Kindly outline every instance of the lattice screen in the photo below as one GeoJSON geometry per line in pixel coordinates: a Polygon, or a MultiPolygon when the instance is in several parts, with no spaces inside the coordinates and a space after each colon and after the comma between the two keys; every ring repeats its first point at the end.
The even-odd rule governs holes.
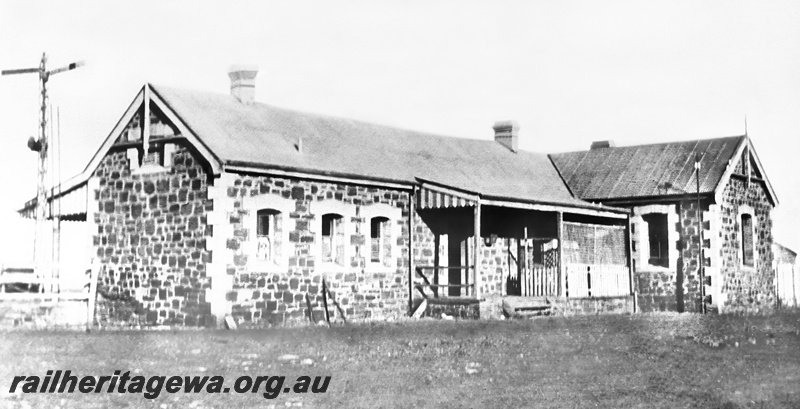
{"type": "Polygon", "coordinates": [[[564,222],[564,255],[566,263],[575,263],[599,265],[627,265],[625,231],[623,226],[611,226],[564,222]]]}

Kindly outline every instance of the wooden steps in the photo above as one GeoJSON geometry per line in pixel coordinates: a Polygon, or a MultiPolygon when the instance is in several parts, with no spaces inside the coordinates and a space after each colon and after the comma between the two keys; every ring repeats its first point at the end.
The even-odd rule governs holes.
{"type": "Polygon", "coordinates": [[[522,318],[536,316],[550,315],[553,306],[547,298],[530,298],[514,297],[512,298],[505,298],[503,301],[503,310],[508,317],[513,318],[522,318]]]}
{"type": "Polygon", "coordinates": [[[413,310],[412,316],[416,318],[427,317],[450,319],[454,318],[461,319],[480,319],[480,300],[469,297],[441,297],[439,298],[426,298],[416,300],[419,302],[413,310]]]}

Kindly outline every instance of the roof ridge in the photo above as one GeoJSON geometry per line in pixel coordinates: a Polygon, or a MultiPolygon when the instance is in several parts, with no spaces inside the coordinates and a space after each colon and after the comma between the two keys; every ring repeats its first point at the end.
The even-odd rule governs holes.
{"type": "Polygon", "coordinates": [[[372,180],[413,181],[415,177],[435,180],[469,191],[474,191],[487,196],[534,203],[558,203],[571,207],[582,207],[587,205],[572,193],[547,154],[523,150],[513,153],[490,137],[482,139],[443,135],[280,107],[261,102],[244,105],[226,94],[151,84],[151,88],[190,130],[226,163],[234,162],[314,174],[358,176],[372,180]],[[299,140],[306,137],[300,151],[295,144],[282,142],[299,140]]]}
{"type": "Polygon", "coordinates": [[[694,162],[697,153],[703,153],[700,191],[704,193],[714,192],[726,170],[729,159],[735,155],[741,145],[746,142],[746,136],[734,136],[640,145],[626,147],[608,148],[550,155],[553,161],[576,196],[581,198],[614,199],[668,195],[671,191],[687,192],[696,190],[694,162]]]}
{"type": "MultiPolygon", "coordinates": [[[[321,113],[306,111],[298,109],[285,107],[258,101],[254,101],[250,106],[259,106],[280,111],[289,114],[293,114],[325,120],[341,121],[356,124],[380,127],[385,129],[417,134],[418,136],[444,138],[470,141],[485,142],[496,142],[492,139],[485,139],[463,136],[448,135],[421,130],[407,128],[373,122],[368,120],[356,119],[321,113]]],[[[164,89],[176,92],[186,92],[200,95],[213,96],[219,98],[230,97],[232,103],[236,101],[235,97],[222,93],[211,91],[155,84],[150,84],[155,90],[164,89]]],[[[535,153],[537,152],[525,151],[535,153]]]]}
{"type": "Polygon", "coordinates": [[[591,152],[601,152],[605,150],[618,150],[632,148],[652,147],[655,146],[670,145],[688,143],[697,143],[701,142],[722,140],[729,139],[737,139],[746,138],[748,135],[732,135],[734,136],[729,136],[706,138],[702,138],[683,140],[679,141],[661,142],[650,143],[634,145],[617,146],[598,149],[586,149],[582,150],[559,152],[553,153],[550,155],[557,155],[591,152]]]}

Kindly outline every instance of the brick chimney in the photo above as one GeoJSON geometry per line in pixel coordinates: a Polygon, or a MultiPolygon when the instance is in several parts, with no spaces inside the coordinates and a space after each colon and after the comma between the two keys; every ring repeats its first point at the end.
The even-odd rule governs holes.
{"type": "Polygon", "coordinates": [[[518,123],[515,121],[496,121],[493,127],[495,133],[494,140],[504,146],[513,152],[517,152],[518,148],[518,133],[520,128],[518,123]]]}
{"type": "Polygon", "coordinates": [[[258,72],[258,67],[251,65],[234,65],[230,67],[228,74],[231,80],[231,95],[237,98],[242,104],[249,105],[254,102],[255,92],[255,78],[258,72]]]}
{"type": "Polygon", "coordinates": [[[590,150],[595,150],[607,148],[612,148],[616,147],[615,142],[612,140],[605,140],[601,141],[593,141],[590,147],[590,150]]]}

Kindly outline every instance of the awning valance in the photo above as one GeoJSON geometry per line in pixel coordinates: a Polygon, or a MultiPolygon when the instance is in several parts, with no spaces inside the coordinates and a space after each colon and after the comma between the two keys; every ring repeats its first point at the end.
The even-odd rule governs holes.
{"type": "Polygon", "coordinates": [[[429,183],[423,182],[418,194],[418,207],[422,209],[431,208],[471,207],[475,206],[479,199],[477,195],[429,183]]]}
{"type": "MultiPolygon", "coordinates": [[[[87,198],[88,191],[86,182],[71,187],[66,191],[58,192],[57,188],[48,191],[47,207],[45,208],[45,212],[47,219],[58,217],[62,219],[83,220],[86,214],[87,198]]],[[[37,216],[36,211],[38,202],[37,198],[33,198],[25,203],[24,207],[17,212],[24,218],[35,219],[37,216]]]]}

